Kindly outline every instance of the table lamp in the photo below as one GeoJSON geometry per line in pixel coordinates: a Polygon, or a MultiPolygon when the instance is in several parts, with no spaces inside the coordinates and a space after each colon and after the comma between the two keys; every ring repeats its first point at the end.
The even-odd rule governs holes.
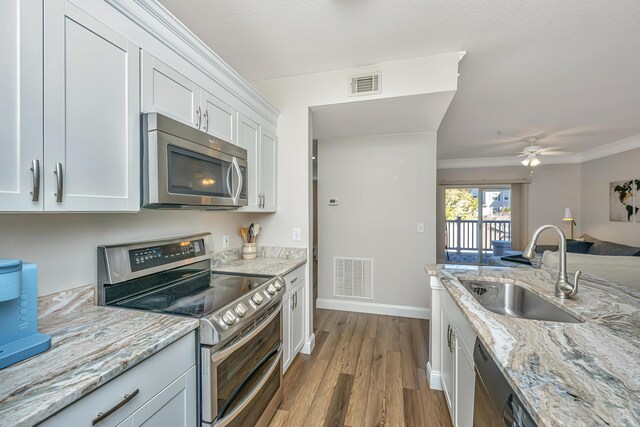
{"type": "Polygon", "coordinates": [[[577,225],[572,214],[571,209],[567,206],[564,211],[563,221],[567,221],[571,222],[571,231],[570,238],[573,239],[574,237],[574,225],[577,225]]]}

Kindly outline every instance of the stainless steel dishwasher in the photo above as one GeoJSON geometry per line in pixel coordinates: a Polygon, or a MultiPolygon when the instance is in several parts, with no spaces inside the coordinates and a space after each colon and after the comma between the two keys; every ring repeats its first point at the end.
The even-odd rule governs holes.
{"type": "Polygon", "coordinates": [[[476,338],[473,357],[475,364],[476,379],[475,384],[474,410],[473,427],[536,427],[537,425],[524,407],[491,357],[480,341],[476,338]]]}

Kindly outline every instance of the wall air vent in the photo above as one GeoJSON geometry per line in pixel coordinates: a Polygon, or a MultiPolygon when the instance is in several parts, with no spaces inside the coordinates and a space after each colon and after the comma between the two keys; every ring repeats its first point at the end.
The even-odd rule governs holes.
{"type": "Polygon", "coordinates": [[[349,96],[354,96],[369,95],[381,93],[381,73],[379,72],[364,74],[350,77],[349,92],[349,96]]]}
{"type": "Polygon", "coordinates": [[[373,259],[365,258],[356,258],[334,257],[334,296],[362,298],[367,299],[373,299],[373,259]]]}

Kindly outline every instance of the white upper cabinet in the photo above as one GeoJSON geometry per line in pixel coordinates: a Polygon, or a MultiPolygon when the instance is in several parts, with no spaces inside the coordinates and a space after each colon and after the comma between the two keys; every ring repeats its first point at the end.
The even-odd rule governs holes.
{"type": "Polygon", "coordinates": [[[0,211],[41,211],[43,206],[42,199],[43,137],[42,121],[43,117],[42,94],[42,29],[41,0],[3,0],[0,4],[0,26],[3,30],[0,39],[0,103],[0,211]]]}
{"type": "Polygon", "coordinates": [[[139,50],[136,45],[69,2],[62,0],[46,0],[44,12],[44,119],[44,209],[50,211],[135,211],[139,209],[139,154],[140,150],[139,103],[139,50]]]}
{"type": "Polygon", "coordinates": [[[201,129],[211,135],[231,143],[238,145],[237,136],[237,128],[236,124],[237,118],[237,111],[233,108],[215,96],[201,89],[201,106],[203,113],[201,129]]]}
{"type": "Polygon", "coordinates": [[[248,197],[248,205],[241,209],[252,211],[260,209],[259,184],[258,159],[258,154],[260,139],[260,125],[242,114],[239,114],[238,127],[238,145],[247,151],[247,158],[248,166],[247,177],[248,183],[247,187],[248,197]]]}
{"type": "Polygon", "coordinates": [[[248,151],[248,163],[249,167],[248,174],[248,205],[240,210],[251,212],[276,212],[277,164],[277,140],[275,134],[275,129],[267,125],[261,125],[249,118],[239,113],[238,126],[238,137],[239,145],[248,151]]]}
{"type": "Polygon", "coordinates": [[[146,52],[142,52],[142,112],[157,112],[187,124],[233,144],[237,144],[237,111],[232,107],[214,95],[203,89],[191,80],[146,52]]]}
{"type": "Polygon", "coordinates": [[[277,174],[277,141],[275,133],[275,129],[269,131],[264,125],[262,129],[260,147],[260,162],[259,166],[260,172],[260,182],[262,197],[262,210],[268,212],[276,212],[277,174]]]}
{"type": "Polygon", "coordinates": [[[198,128],[202,117],[202,112],[199,106],[200,98],[198,86],[189,79],[146,52],[142,52],[142,112],[157,112],[198,128]]]}

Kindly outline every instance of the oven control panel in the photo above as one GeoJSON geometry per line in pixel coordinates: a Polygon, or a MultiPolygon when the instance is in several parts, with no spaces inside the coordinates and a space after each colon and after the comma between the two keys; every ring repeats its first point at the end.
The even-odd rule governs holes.
{"type": "Polygon", "coordinates": [[[129,259],[132,273],[138,271],[200,256],[205,254],[205,250],[204,239],[190,240],[177,243],[141,248],[129,250],[129,259]]]}

